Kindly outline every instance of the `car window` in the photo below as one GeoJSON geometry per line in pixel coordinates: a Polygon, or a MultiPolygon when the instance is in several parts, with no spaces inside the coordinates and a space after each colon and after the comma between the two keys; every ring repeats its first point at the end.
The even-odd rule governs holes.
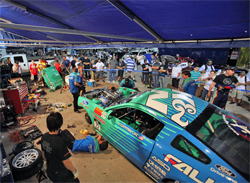
{"type": "Polygon", "coordinates": [[[24,61],[23,62],[23,57],[21,56],[14,56],[16,57],[12,57],[14,58],[14,62],[18,61],[19,63],[23,63],[24,61]]]}
{"type": "Polygon", "coordinates": [[[233,116],[229,113],[213,106],[209,105],[203,112],[201,116],[197,117],[195,121],[185,128],[186,130],[195,136],[199,139],[217,154],[225,160],[232,166],[240,172],[241,172],[244,177],[249,177],[249,173],[250,161],[249,163],[250,155],[250,148],[249,144],[250,138],[250,127],[239,119],[233,116]]]}
{"type": "Polygon", "coordinates": [[[133,108],[124,108],[120,109],[117,109],[113,111],[111,115],[114,116],[120,120],[124,123],[128,125],[139,132],[143,134],[149,138],[153,140],[155,140],[155,139],[164,126],[163,123],[162,123],[154,117],[140,110],[133,108]]]}
{"type": "Polygon", "coordinates": [[[198,148],[185,138],[183,136],[179,135],[171,142],[171,145],[175,148],[188,155],[206,164],[209,164],[211,162],[210,158],[206,155],[198,148]]]}

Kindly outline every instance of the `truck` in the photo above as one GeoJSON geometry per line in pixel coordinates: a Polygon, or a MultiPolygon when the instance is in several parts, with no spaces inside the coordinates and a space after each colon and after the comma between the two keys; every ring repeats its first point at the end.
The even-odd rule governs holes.
{"type": "MultiPolygon", "coordinates": [[[[31,60],[35,60],[33,61],[37,64],[39,62],[38,59],[42,57],[41,56],[33,57],[27,57],[27,55],[25,54],[14,54],[10,55],[6,55],[1,57],[0,60],[0,64],[7,64],[7,59],[9,59],[14,66],[15,61],[18,61],[20,66],[21,66],[22,70],[22,75],[28,75],[30,73],[29,68],[30,63],[31,65],[31,60]]],[[[44,58],[48,63],[49,64],[53,61],[55,57],[44,57],[44,58]]]]}

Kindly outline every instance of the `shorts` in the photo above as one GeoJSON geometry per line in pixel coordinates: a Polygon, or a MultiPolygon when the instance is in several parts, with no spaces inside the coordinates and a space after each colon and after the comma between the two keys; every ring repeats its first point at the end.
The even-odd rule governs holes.
{"type": "Polygon", "coordinates": [[[174,88],[178,88],[179,83],[180,79],[174,78],[172,78],[172,85],[174,88]]]}
{"type": "Polygon", "coordinates": [[[244,92],[242,91],[237,90],[233,90],[232,93],[232,97],[236,97],[237,94],[237,99],[242,99],[243,97],[244,92]]]}
{"type": "Polygon", "coordinates": [[[225,93],[217,90],[218,89],[215,89],[212,100],[212,103],[217,106],[221,108],[225,108],[228,98],[229,92],[225,93]]]}

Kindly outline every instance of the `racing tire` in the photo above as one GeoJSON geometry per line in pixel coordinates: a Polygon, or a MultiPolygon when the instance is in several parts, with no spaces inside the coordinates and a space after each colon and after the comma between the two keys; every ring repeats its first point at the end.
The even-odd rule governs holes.
{"type": "Polygon", "coordinates": [[[39,149],[33,148],[22,151],[22,152],[19,153],[11,159],[11,168],[14,180],[21,180],[29,178],[35,174],[42,168],[43,164],[42,152],[39,149]]]}
{"type": "Polygon", "coordinates": [[[88,124],[92,124],[91,118],[90,117],[88,113],[85,114],[85,119],[88,124]]]}

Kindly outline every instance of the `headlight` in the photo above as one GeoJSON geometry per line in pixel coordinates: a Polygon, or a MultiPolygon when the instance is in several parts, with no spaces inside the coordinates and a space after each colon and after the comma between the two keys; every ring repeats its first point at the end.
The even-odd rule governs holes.
{"type": "Polygon", "coordinates": [[[5,157],[2,161],[1,178],[2,177],[6,176],[10,174],[11,174],[11,172],[8,161],[5,157]]]}

